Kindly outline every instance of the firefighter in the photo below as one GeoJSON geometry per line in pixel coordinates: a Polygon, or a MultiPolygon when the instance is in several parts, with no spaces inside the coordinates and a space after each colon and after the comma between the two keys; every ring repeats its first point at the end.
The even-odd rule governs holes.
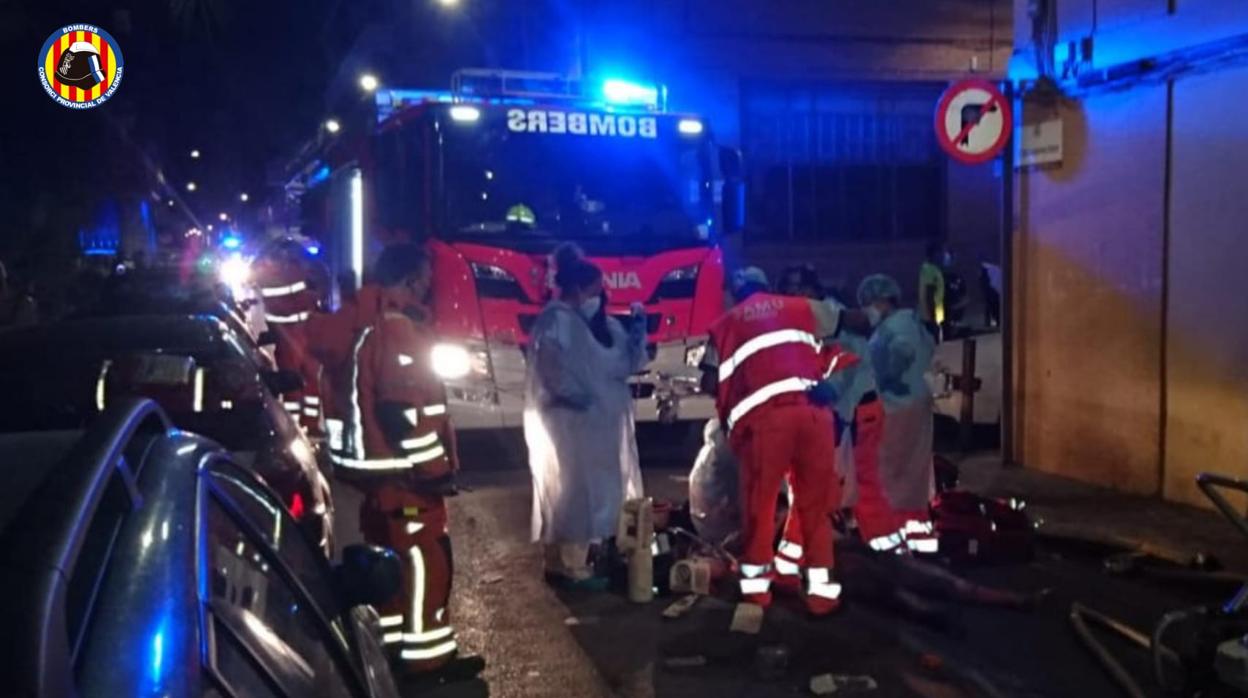
{"type": "Polygon", "coordinates": [[[266,324],[276,337],[275,358],[279,368],[296,372],[304,381],[300,390],[282,394],[283,406],[311,437],[323,437],[322,418],[322,366],[308,350],[307,328],[312,315],[321,310],[325,293],[325,272],[311,264],[302,245],[295,240],[283,239],[264,251],[253,267],[252,275],[263,303],[266,324]]]}
{"type": "Polygon", "coordinates": [[[814,300],[768,293],[765,274],[750,267],[733,276],[733,294],[737,304],[710,327],[711,343],[703,359],[704,390],[715,390],[718,415],[728,432],[731,448],[740,462],[743,554],[740,559],[740,589],[745,600],[765,607],[770,604],[773,567],[774,514],[783,479],[790,475],[793,488],[793,509],[803,535],[804,549],[785,551],[802,562],[805,572],[803,598],[810,613],[820,616],[838,609],[841,586],[832,580],[833,542],[829,515],[840,498],[834,455],[834,427],[830,411],[813,403],[807,393],[822,380],[821,340],[836,334],[845,314],[833,306],[814,300]]]}
{"type": "Polygon", "coordinates": [[[458,679],[473,677],[485,667],[480,657],[459,657],[448,608],[452,574],[445,497],[454,493],[453,473],[458,466],[454,432],[448,419],[445,390],[431,369],[432,336],[408,315],[409,309],[422,306],[430,284],[430,264],[423,248],[412,244],[394,244],[382,251],[375,269],[375,283],[366,284],[339,312],[313,323],[314,349],[328,369],[332,406],[325,425],[337,476],[360,489],[365,496],[360,512],[361,533],[367,542],[391,548],[405,558],[402,593],[380,609],[385,641],[395,653],[402,673],[410,678],[435,677],[458,679]]]}

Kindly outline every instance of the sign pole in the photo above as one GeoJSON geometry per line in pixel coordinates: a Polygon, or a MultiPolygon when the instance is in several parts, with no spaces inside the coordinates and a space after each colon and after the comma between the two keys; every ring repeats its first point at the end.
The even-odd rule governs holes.
{"type": "MultiPolygon", "coordinates": [[[[1002,360],[1001,432],[1000,437],[1003,466],[1015,466],[1014,382],[1015,371],[1013,346],[1014,340],[1014,209],[1015,157],[1014,130],[1012,127],[1003,155],[1000,254],[1002,269],[1002,285],[999,304],[999,320],[1001,336],[1002,360]]],[[[1013,82],[1007,79],[1004,84],[1004,93],[1009,107],[1014,108],[1015,96],[1013,82]]]]}

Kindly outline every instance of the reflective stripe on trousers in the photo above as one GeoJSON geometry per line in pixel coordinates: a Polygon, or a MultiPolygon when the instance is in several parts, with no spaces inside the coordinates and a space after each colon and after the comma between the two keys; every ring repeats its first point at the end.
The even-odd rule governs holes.
{"type": "Polygon", "coordinates": [[[831,600],[839,599],[842,589],[839,583],[831,581],[830,572],[827,568],[813,568],[807,571],[807,591],[808,595],[821,597],[831,600]]]}
{"type": "Polygon", "coordinates": [[[765,575],[770,570],[767,565],[740,564],[740,570],[742,577],[740,581],[740,589],[743,594],[764,594],[770,590],[771,579],[765,575]]]}

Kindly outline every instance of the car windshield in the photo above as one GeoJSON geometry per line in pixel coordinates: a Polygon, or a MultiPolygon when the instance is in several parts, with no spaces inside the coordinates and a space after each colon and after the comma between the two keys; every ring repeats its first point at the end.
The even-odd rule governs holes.
{"type": "MultiPolygon", "coordinates": [[[[704,243],[708,236],[709,180],[699,139],[680,136],[668,118],[659,125],[655,138],[584,136],[511,130],[502,112],[485,111],[479,124],[449,124],[443,152],[448,229],[453,236],[496,238],[502,235],[584,240],[589,243],[633,240],[647,248],[659,244],[673,247],[704,243]]],[[[523,116],[525,110],[512,110],[523,116]]]]}

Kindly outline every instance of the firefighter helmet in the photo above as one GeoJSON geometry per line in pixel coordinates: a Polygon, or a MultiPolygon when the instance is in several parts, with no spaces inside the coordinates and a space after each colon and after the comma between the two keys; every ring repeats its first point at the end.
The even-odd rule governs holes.
{"type": "Polygon", "coordinates": [[[100,51],[92,44],[85,41],[77,41],[70,45],[69,49],[61,56],[59,64],[56,70],[56,78],[61,83],[86,90],[94,87],[104,82],[105,76],[100,63],[100,51]]]}

